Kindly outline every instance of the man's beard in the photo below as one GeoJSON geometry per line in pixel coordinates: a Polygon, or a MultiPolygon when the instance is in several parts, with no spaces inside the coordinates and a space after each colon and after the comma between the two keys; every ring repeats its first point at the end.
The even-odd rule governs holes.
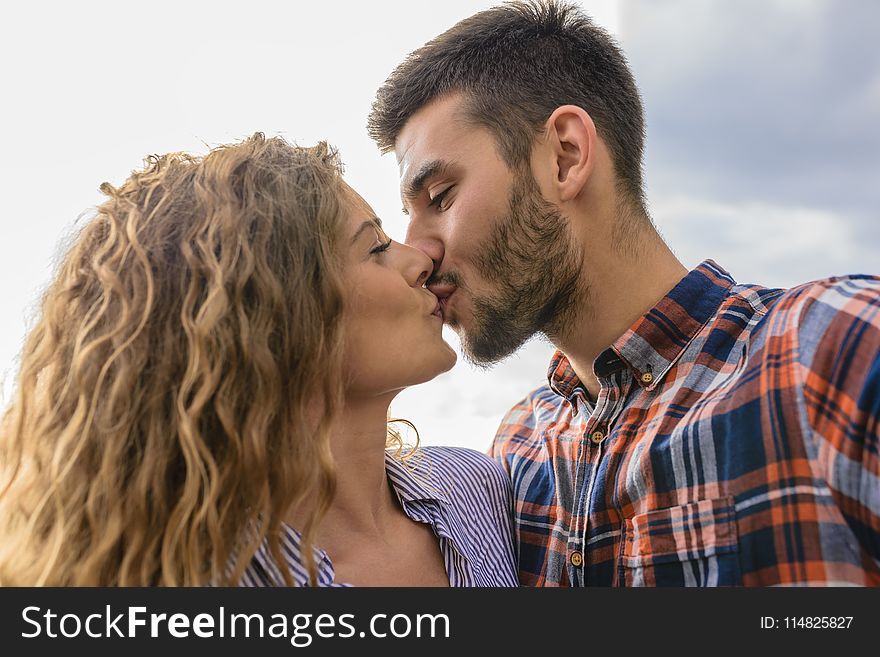
{"type": "Polygon", "coordinates": [[[484,247],[473,260],[477,270],[494,289],[491,294],[472,297],[474,309],[474,327],[460,332],[464,355],[469,361],[481,366],[489,366],[512,354],[536,333],[553,336],[577,316],[575,300],[587,293],[580,281],[583,256],[570,237],[566,221],[555,207],[543,198],[531,173],[517,173],[511,190],[507,217],[497,222],[484,247]]]}

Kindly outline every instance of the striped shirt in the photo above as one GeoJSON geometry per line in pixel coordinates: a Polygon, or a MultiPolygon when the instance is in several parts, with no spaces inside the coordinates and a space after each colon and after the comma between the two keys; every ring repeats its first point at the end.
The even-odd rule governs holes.
{"type": "MultiPolygon", "coordinates": [[[[493,587],[518,585],[512,523],[512,499],[509,479],[496,462],[478,451],[462,448],[425,446],[403,463],[386,450],[385,462],[388,479],[407,516],[414,521],[431,525],[439,543],[450,585],[454,587],[493,587]]],[[[252,559],[240,582],[241,586],[284,586],[284,579],[264,542],[252,559]]],[[[284,524],[281,548],[296,585],[309,586],[308,575],[304,565],[299,532],[284,524]]],[[[349,586],[336,580],[332,561],[326,552],[317,546],[314,551],[319,586],[349,586]]]]}
{"type": "Polygon", "coordinates": [[[591,401],[563,353],[553,355],[546,384],[531,393],[505,416],[490,452],[505,466],[513,482],[520,581],[527,585],[565,586],[880,585],[880,277],[841,276],[785,290],[738,284],[713,261],[704,261],[597,358],[592,367],[601,385],[599,396],[591,401]]]}

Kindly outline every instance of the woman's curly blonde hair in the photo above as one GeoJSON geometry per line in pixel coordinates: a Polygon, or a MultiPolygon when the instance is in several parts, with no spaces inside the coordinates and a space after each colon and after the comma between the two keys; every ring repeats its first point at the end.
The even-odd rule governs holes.
{"type": "MultiPolygon", "coordinates": [[[[243,142],[214,149],[202,158],[179,153],[151,158],[120,187],[101,185],[108,198],[78,235],[43,298],[40,315],[24,346],[14,397],[0,427],[0,585],[119,585],[124,586],[236,584],[259,545],[267,538],[271,555],[281,565],[281,522],[292,507],[306,500],[313,511],[302,529],[307,566],[314,582],[316,571],[311,549],[317,524],[332,499],[335,478],[327,431],[342,401],[342,283],[337,243],[343,195],[340,164],[326,144],[304,149],[258,133],[243,142]]],[[[294,581],[282,567],[287,584],[294,581]]]]}

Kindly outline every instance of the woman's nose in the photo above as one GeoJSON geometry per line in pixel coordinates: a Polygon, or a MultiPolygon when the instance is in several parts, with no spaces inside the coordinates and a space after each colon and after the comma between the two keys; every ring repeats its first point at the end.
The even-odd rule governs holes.
{"type": "Polygon", "coordinates": [[[403,263],[403,274],[408,283],[413,287],[419,287],[423,286],[430,276],[433,270],[433,262],[431,258],[419,249],[403,244],[399,245],[404,254],[403,263]]]}
{"type": "Polygon", "coordinates": [[[431,271],[439,267],[444,257],[445,253],[444,247],[442,242],[436,239],[422,238],[413,238],[411,231],[407,236],[406,242],[407,246],[414,248],[425,254],[431,261],[431,271]]]}

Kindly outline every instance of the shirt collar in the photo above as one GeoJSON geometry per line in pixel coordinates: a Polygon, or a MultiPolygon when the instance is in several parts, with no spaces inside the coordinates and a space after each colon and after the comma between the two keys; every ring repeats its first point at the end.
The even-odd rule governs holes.
{"type": "MultiPolygon", "coordinates": [[[[706,260],[688,274],[652,308],[636,321],[606,350],[594,361],[594,369],[599,378],[622,366],[631,369],[637,383],[648,390],[653,390],[662,380],[703,326],[713,317],[735,283],[730,274],[711,260],[706,260]]],[[[548,381],[553,391],[571,401],[577,392],[580,382],[565,355],[558,349],[552,358],[548,372],[548,381]]]]}
{"type": "MultiPolygon", "coordinates": [[[[304,564],[303,544],[300,532],[283,521],[280,526],[281,540],[281,551],[286,560],[285,567],[290,567],[290,574],[296,586],[305,587],[311,586],[304,564]]],[[[285,586],[285,581],[281,571],[270,553],[267,538],[261,544],[254,555],[253,560],[262,572],[265,580],[275,586],[285,586]]],[[[326,586],[333,583],[335,576],[335,571],[327,553],[313,544],[312,551],[317,569],[318,586],[326,586]]]]}
{"type": "MultiPolygon", "coordinates": [[[[410,456],[403,460],[391,450],[385,450],[385,463],[388,479],[402,504],[436,501],[449,504],[448,498],[442,493],[432,474],[429,461],[422,450],[417,450],[410,456]]],[[[281,529],[284,552],[293,559],[293,564],[303,564],[301,532],[282,522],[281,529]]],[[[335,571],[327,553],[317,546],[313,546],[313,553],[318,569],[318,582],[325,585],[334,581],[335,571]]],[[[283,577],[278,569],[274,566],[268,550],[268,545],[265,541],[256,552],[255,557],[271,578],[279,585],[283,584],[283,577]]],[[[309,586],[308,578],[301,566],[292,570],[293,579],[298,586],[309,586]]]]}

